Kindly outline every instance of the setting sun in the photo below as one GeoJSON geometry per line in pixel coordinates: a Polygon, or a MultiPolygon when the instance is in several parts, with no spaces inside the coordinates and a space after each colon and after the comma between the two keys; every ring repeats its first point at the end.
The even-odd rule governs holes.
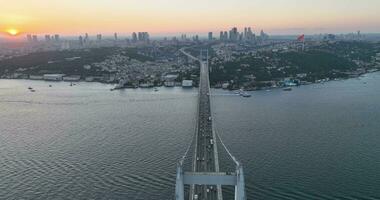
{"type": "Polygon", "coordinates": [[[12,28],[11,29],[7,29],[6,31],[9,35],[14,36],[18,35],[19,34],[19,30],[12,28]]]}

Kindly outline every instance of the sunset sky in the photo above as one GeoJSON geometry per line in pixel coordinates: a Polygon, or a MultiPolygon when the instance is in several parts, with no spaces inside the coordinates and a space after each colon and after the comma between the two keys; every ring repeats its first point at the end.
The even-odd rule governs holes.
{"type": "Polygon", "coordinates": [[[75,35],[87,32],[91,34],[99,33],[108,34],[114,33],[127,34],[134,31],[147,31],[157,35],[180,33],[204,33],[210,31],[227,30],[234,26],[241,28],[245,26],[251,26],[257,33],[261,28],[272,34],[325,33],[329,32],[333,33],[352,32],[359,30],[363,32],[380,32],[380,0],[253,0],[0,0],[0,30],[4,32],[10,29],[17,29],[22,33],[45,34],[59,33],[63,35],[75,35]]]}

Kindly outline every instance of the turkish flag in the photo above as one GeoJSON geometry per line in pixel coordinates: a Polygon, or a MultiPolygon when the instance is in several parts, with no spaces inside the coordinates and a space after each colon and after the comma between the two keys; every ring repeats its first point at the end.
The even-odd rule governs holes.
{"type": "Polygon", "coordinates": [[[304,42],[305,38],[305,35],[303,34],[297,38],[297,41],[304,42]]]}

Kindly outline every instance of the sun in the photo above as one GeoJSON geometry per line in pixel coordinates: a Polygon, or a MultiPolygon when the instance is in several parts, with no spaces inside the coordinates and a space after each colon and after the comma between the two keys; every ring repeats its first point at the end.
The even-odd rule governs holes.
{"type": "Polygon", "coordinates": [[[6,31],[9,35],[13,36],[17,36],[19,34],[19,30],[12,28],[8,29],[6,31]]]}

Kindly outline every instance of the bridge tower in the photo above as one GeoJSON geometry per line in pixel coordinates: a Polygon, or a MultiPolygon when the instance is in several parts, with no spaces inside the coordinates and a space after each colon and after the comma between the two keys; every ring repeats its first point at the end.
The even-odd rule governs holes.
{"type": "Polygon", "coordinates": [[[236,166],[236,171],[232,173],[220,172],[183,172],[182,160],[180,161],[177,167],[176,181],[175,194],[175,200],[184,200],[184,185],[218,185],[235,186],[235,195],[234,200],[246,200],[245,187],[243,168],[241,165],[236,166]]]}

